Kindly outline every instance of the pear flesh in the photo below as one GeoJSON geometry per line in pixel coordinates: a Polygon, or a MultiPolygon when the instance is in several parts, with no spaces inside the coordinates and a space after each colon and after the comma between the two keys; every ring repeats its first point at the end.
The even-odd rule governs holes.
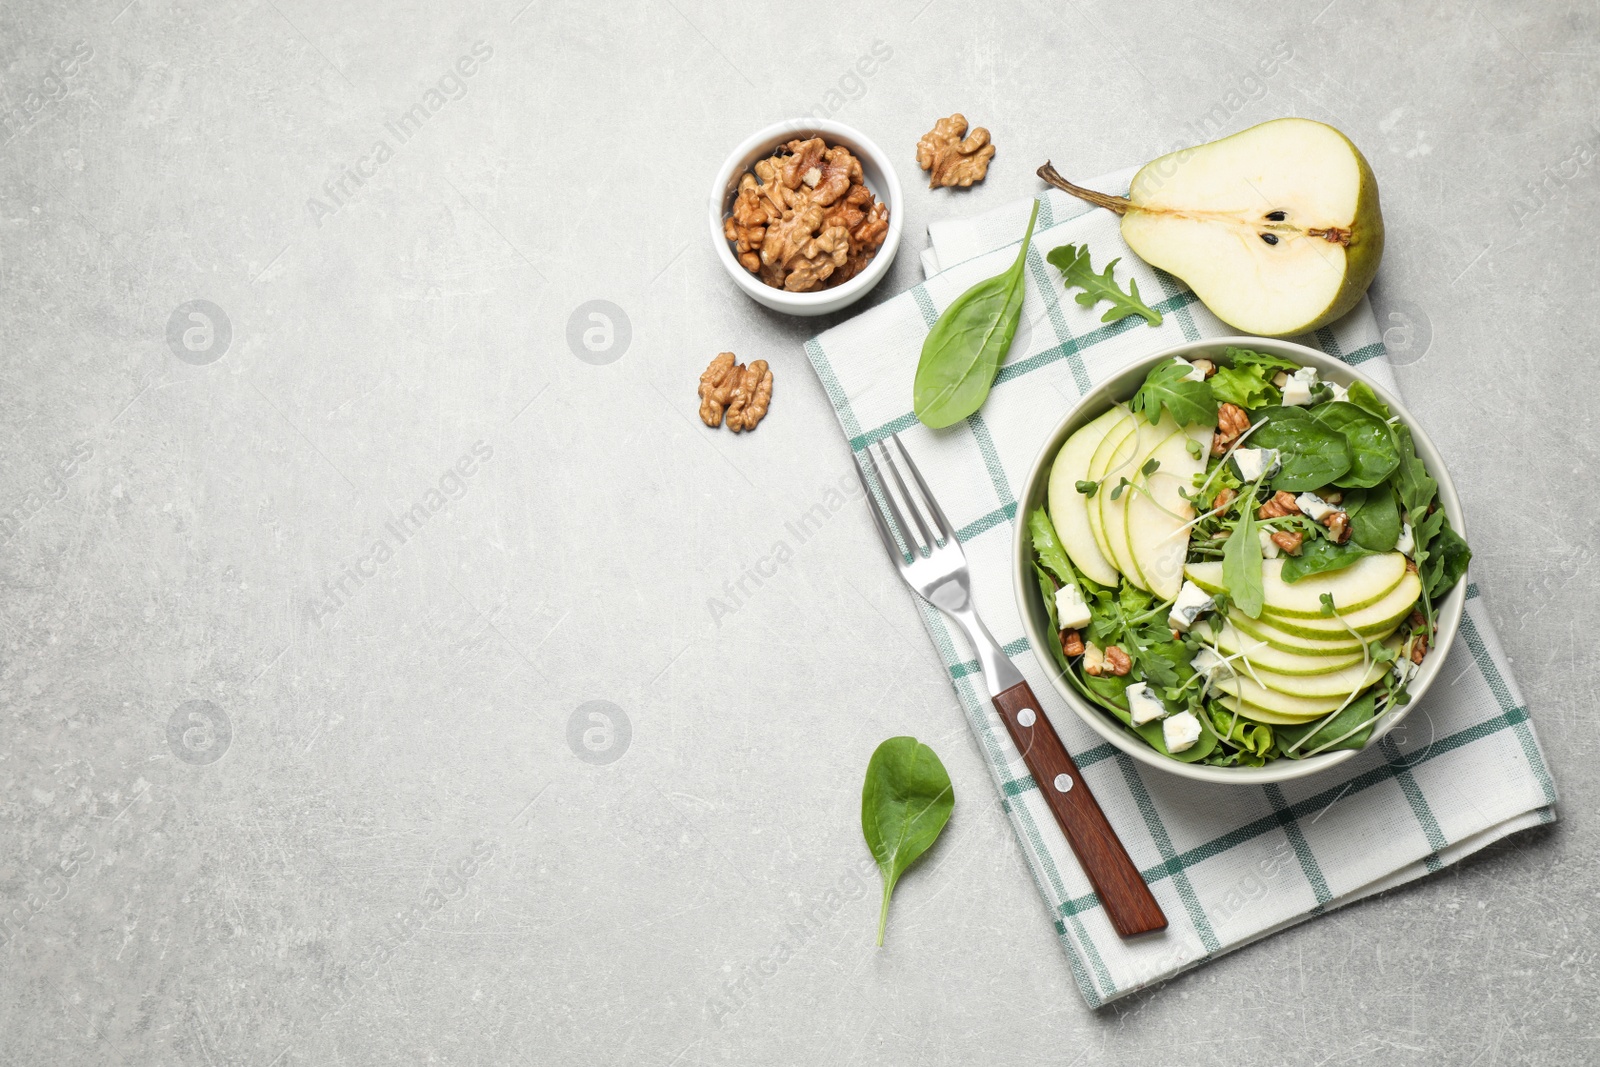
{"type": "Polygon", "coordinates": [[[1147,164],[1133,177],[1127,199],[1074,187],[1046,164],[1039,174],[1053,185],[1122,215],[1121,234],[1132,250],[1147,262],[1182,279],[1215,316],[1242,332],[1272,338],[1308,333],[1344,315],[1360,301],[1374,277],[1382,255],[1384,235],[1376,178],[1359,150],[1338,129],[1307,119],[1285,118],[1264,123],[1214,142],[1170,153],[1147,164]]]}

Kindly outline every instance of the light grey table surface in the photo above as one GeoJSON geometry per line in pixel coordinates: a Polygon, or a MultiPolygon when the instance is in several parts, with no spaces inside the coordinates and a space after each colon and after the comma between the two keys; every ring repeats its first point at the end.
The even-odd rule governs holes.
{"type": "Polygon", "coordinates": [[[3,650],[0,654],[0,898],[10,919],[0,954],[0,1064],[1275,1064],[1582,1064],[1598,1059],[1595,669],[1596,277],[1600,270],[1600,11],[1575,3],[1026,4],[599,3],[18,0],[0,9],[0,220],[3,650]],[[1293,113],[1336,123],[1364,149],[1381,181],[1389,248],[1374,294],[1408,399],[1450,461],[1469,517],[1474,567],[1556,773],[1563,819],[1417,884],[1309,923],[1094,1014],[1084,1007],[947,683],[856,498],[802,544],[787,527],[849,473],[848,454],[799,344],[822,325],[764,312],[734,289],[712,258],[704,196],[722,158],[759,125],[815,109],[860,128],[894,154],[906,191],[905,243],[873,302],[913,284],[927,223],[1027,196],[1046,157],[1078,177],[1110,171],[1212,131],[1293,113]],[[858,785],[876,742],[911,731],[939,748],[962,796],[943,843],[898,889],[887,948],[875,950],[876,873],[861,874],[858,785]],[[773,413],[753,436],[709,432],[695,420],[695,376],[720,349],[774,364],[773,413]],[[958,110],[991,129],[1000,150],[987,182],[966,193],[922,188],[912,148],[936,117],[958,110]],[[577,359],[568,326],[593,299],[619,308],[606,364],[577,359]],[[781,540],[793,555],[725,617],[708,607],[781,540]],[[402,140],[387,126],[420,102],[426,117],[402,140]],[[891,54],[867,78],[851,72],[875,45],[891,54]],[[726,985],[756,973],[729,1011],[726,985]]]}

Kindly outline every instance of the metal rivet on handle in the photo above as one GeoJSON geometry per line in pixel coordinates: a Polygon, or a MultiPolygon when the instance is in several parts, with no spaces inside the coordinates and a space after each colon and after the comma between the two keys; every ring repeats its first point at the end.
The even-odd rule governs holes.
{"type": "Polygon", "coordinates": [[[1071,790],[1073,783],[1071,778],[1067,773],[1057,774],[1053,784],[1055,788],[1058,792],[1065,793],[1071,790]]]}
{"type": "Polygon", "coordinates": [[[1024,708],[1017,714],[1017,721],[1023,727],[1032,727],[1036,721],[1036,715],[1033,709],[1029,708],[1024,708]]]}

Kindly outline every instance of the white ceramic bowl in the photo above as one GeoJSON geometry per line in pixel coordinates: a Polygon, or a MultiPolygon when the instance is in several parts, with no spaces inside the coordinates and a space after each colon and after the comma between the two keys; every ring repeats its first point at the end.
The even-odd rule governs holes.
{"type": "MultiPolygon", "coordinates": [[[[1440,454],[1412,414],[1394,396],[1350,366],[1320,352],[1290,342],[1250,337],[1226,337],[1188,343],[1161,352],[1131,365],[1091,390],[1065,417],[1043,445],[1022,488],[1019,519],[1046,502],[1050,469],[1057,453],[1070,434],[1119,401],[1130,400],[1154,365],[1173,358],[1217,358],[1229,347],[1241,347],[1278,355],[1317,369],[1323,380],[1346,385],[1364,381],[1411,430],[1417,453],[1438,485],[1439,499],[1454,530],[1466,537],[1460,502],[1440,454]]],[[[1018,605],[1031,646],[1059,695],[1099,736],[1146,765],[1193,780],[1238,785],[1258,785],[1305,777],[1333,768],[1355,756],[1358,750],[1331,752],[1300,760],[1281,758],[1259,768],[1210,766],[1183,763],[1164,756],[1125,731],[1119,722],[1083,699],[1060,677],[1047,643],[1055,639],[1031,565],[1032,547],[1025,520],[1015,524],[1013,583],[1018,605]]],[[[1369,748],[1402,721],[1439,676],[1459,626],[1466,598],[1463,579],[1436,606],[1437,636],[1409,687],[1411,702],[1387,714],[1368,742],[1369,748]]]]}
{"type": "Polygon", "coordinates": [[[775,310],[797,316],[817,316],[837,311],[854,303],[882,279],[897,252],[903,221],[903,202],[899,182],[892,163],[877,145],[853,128],[828,120],[790,119],[762,129],[744,141],[720,167],[710,192],[709,219],[714,253],[736,285],[757,302],[775,310]],[[841,285],[815,292],[795,293],[767,286],[740,265],[722,231],[741,178],[758,162],[789,141],[820,135],[830,146],[844,146],[861,161],[865,183],[879,201],[889,205],[889,230],[881,247],[864,271],[841,285]]]}

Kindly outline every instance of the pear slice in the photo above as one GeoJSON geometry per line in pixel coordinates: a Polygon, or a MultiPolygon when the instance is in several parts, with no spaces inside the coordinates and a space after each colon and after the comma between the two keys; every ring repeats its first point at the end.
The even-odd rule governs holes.
{"type": "Polygon", "coordinates": [[[1288,619],[1277,616],[1264,616],[1263,620],[1279,631],[1299,637],[1320,640],[1353,640],[1350,635],[1351,629],[1367,640],[1388,635],[1411,613],[1421,593],[1421,583],[1417,575],[1404,571],[1400,582],[1382,598],[1366,607],[1352,612],[1340,612],[1341,617],[1288,619]]]}
{"type": "MultiPolygon", "coordinates": [[[[1362,690],[1376,682],[1391,669],[1389,664],[1375,661],[1365,665],[1359,660],[1354,664],[1333,672],[1317,675],[1284,675],[1259,667],[1253,670],[1240,666],[1238,672],[1250,680],[1278,693],[1299,697],[1312,698],[1337,696],[1342,699],[1355,690],[1362,690]]],[[[1401,639],[1392,635],[1383,644],[1398,654],[1401,639]]]]}
{"type": "Polygon", "coordinates": [[[1271,647],[1284,651],[1312,657],[1344,657],[1361,655],[1361,643],[1347,633],[1322,639],[1304,637],[1279,630],[1264,615],[1262,619],[1251,619],[1235,609],[1229,613],[1227,621],[1245,637],[1265,642],[1271,647]]]}
{"type": "Polygon", "coordinates": [[[1368,289],[1381,259],[1385,239],[1376,180],[1368,163],[1344,133],[1322,123],[1296,117],[1268,121],[1220,140],[1165,155],[1145,165],[1133,178],[1126,199],[1083,189],[1061,178],[1047,162],[1038,173],[1048,183],[1122,216],[1121,236],[1143,260],[1182,279],[1217,317],[1244,333],[1282,338],[1309,332],[1346,314],[1368,289]]]}
{"type": "Polygon", "coordinates": [[[1200,425],[1168,437],[1146,457],[1160,464],[1148,477],[1140,473],[1132,479],[1143,491],[1129,491],[1126,528],[1127,546],[1141,585],[1166,602],[1175,599],[1180,591],[1189,539],[1186,525],[1193,516],[1193,508],[1181,492],[1194,490],[1193,476],[1205,468],[1212,430],[1200,425]],[[1191,443],[1200,445],[1191,455],[1191,443]]]}
{"type": "Polygon", "coordinates": [[[1129,488],[1117,493],[1117,487],[1125,476],[1131,483],[1137,481],[1142,467],[1161,444],[1170,438],[1181,435],[1181,431],[1169,413],[1163,408],[1159,421],[1153,425],[1141,417],[1137,418],[1137,430],[1118,447],[1112,462],[1103,475],[1105,479],[1095,497],[1099,503],[1102,531],[1113,563],[1131,583],[1142,589],[1148,589],[1132,557],[1127,535],[1128,511],[1131,500],[1139,494],[1129,488]]]}
{"type": "MultiPolygon", "coordinates": [[[[1340,613],[1347,615],[1377,603],[1397,587],[1406,571],[1407,558],[1398,552],[1362,557],[1345,569],[1305,577],[1294,583],[1284,582],[1281,576],[1284,564],[1282,557],[1263,562],[1264,614],[1283,619],[1322,619],[1321,597],[1329,594],[1340,613]]],[[[1202,562],[1186,565],[1185,576],[1206,592],[1214,594],[1223,589],[1221,562],[1202,562]]]]}
{"type": "MultiPolygon", "coordinates": [[[[1101,482],[1112,468],[1124,470],[1132,458],[1137,445],[1137,436],[1140,420],[1124,407],[1119,406],[1112,409],[1118,416],[1094,452],[1089,465],[1087,480],[1101,482]]],[[[1086,511],[1092,535],[1101,554],[1115,570],[1117,565],[1114,553],[1106,537],[1102,520],[1101,504],[1111,489],[1103,484],[1094,496],[1086,500],[1086,511]]]]}
{"type": "Polygon", "coordinates": [[[1203,629],[1202,636],[1209,636],[1218,649],[1229,655],[1240,655],[1259,670],[1267,670],[1282,676],[1305,676],[1331,673],[1359,663],[1363,658],[1358,645],[1355,650],[1333,655],[1310,655],[1300,652],[1290,652],[1274,647],[1266,641],[1243,633],[1230,622],[1224,622],[1213,635],[1203,629]]]}
{"type": "Polygon", "coordinates": [[[1118,572],[1100,550],[1089,521],[1089,498],[1077,490],[1077,482],[1091,480],[1089,468],[1097,448],[1116,425],[1130,416],[1124,411],[1113,407],[1073,433],[1061,448],[1052,464],[1047,491],[1048,510],[1053,527],[1072,562],[1084,576],[1102,585],[1113,586],[1117,584],[1118,572]]]}

